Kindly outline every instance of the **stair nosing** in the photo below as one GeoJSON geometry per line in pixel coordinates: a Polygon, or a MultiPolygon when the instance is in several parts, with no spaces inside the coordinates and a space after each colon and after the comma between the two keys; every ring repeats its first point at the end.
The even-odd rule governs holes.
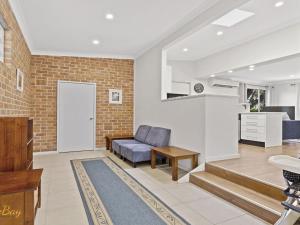
{"type": "MultiPolygon", "coordinates": [[[[278,211],[262,204],[254,200],[248,198],[244,196],[232,191],[226,187],[224,189],[224,186],[220,186],[219,184],[216,184],[216,182],[208,180],[208,179],[192,174],[192,176],[193,176],[206,182],[210,183],[210,184],[222,189],[242,199],[252,203],[253,204],[257,205],[257,206],[269,211],[279,216],[281,215],[281,212],[278,211]]],[[[279,204],[281,202],[268,196],[261,193],[255,191],[251,189],[235,183],[227,180],[221,177],[219,177],[211,173],[203,171],[199,173],[205,173],[218,178],[219,179],[225,180],[227,182],[231,183],[236,186],[241,187],[251,192],[254,192],[258,194],[258,196],[262,196],[267,199],[273,200],[274,201],[278,201],[279,204]]]]}

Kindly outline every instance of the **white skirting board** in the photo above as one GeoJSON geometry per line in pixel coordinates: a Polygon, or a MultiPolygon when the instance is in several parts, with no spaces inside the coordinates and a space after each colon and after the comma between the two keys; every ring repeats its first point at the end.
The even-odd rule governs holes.
{"type": "Polygon", "coordinates": [[[60,154],[56,151],[45,151],[43,152],[33,152],[33,156],[46,155],[60,154]]]}
{"type": "MultiPolygon", "coordinates": [[[[46,155],[59,154],[59,152],[57,151],[45,151],[43,152],[34,152],[33,155],[35,156],[42,155],[46,155]]],[[[104,151],[107,149],[104,147],[100,147],[102,148],[97,148],[94,150],[85,150],[88,151],[104,151]]],[[[71,151],[70,153],[72,153],[71,151]]]]}
{"type": "Polygon", "coordinates": [[[208,157],[206,157],[206,162],[220,161],[223,160],[235,159],[240,158],[240,154],[238,153],[236,154],[228,155],[218,156],[214,157],[216,156],[208,157]]]}

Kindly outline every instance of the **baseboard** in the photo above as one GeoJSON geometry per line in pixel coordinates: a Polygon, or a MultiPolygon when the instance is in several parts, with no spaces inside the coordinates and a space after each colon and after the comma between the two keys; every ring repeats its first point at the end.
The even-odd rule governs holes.
{"type": "Polygon", "coordinates": [[[42,155],[48,155],[57,154],[60,152],[56,151],[44,151],[42,152],[33,152],[34,157],[35,156],[42,155]]]}
{"type": "Polygon", "coordinates": [[[104,147],[99,147],[101,148],[96,148],[93,150],[98,151],[102,151],[107,149],[104,147]]]}
{"type": "Polygon", "coordinates": [[[218,156],[206,157],[206,162],[220,161],[223,160],[235,159],[240,158],[240,154],[238,152],[237,154],[233,154],[229,155],[218,156]]]}

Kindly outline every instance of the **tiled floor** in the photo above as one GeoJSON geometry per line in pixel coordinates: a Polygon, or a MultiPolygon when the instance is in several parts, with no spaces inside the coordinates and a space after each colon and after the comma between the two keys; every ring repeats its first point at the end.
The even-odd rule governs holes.
{"type": "MultiPolygon", "coordinates": [[[[171,181],[171,176],[163,169],[159,169],[152,170],[149,165],[142,165],[135,169],[123,162],[113,155],[109,155],[121,166],[154,194],[157,196],[180,215],[193,225],[207,225],[212,224],[235,225],[240,225],[244,224],[251,225],[266,224],[253,216],[248,214],[244,211],[222,200],[189,183],[179,184],[175,182],[171,181]]],[[[40,155],[34,156],[34,162],[35,168],[44,168],[44,172],[42,180],[42,207],[38,212],[36,220],[36,225],[87,225],[88,223],[70,164],[70,159],[87,158],[92,158],[104,156],[108,153],[104,151],[97,151],[95,152],[85,152],[58,154],[40,155]]]]}
{"type": "Polygon", "coordinates": [[[300,143],[295,142],[291,143],[284,143],[282,146],[266,148],[253,146],[249,145],[240,145],[239,150],[242,158],[229,160],[219,161],[211,164],[217,165],[222,167],[236,172],[242,174],[258,179],[283,188],[286,188],[286,184],[283,178],[282,174],[282,170],[275,167],[268,162],[268,158],[271,156],[280,154],[293,156],[294,157],[300,157],[300,143]]]}

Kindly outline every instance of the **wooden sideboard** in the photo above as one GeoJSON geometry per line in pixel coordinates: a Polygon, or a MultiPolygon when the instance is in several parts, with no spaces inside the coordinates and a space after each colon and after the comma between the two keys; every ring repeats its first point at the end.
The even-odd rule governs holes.
{"type": "Polygon", "coordinates": [[[33,155],[33,120],[26,117],[1,117],[0,120],[0,172],[13,171],[32,169],[33,155]]]}
{"type": "Polygon", "coordinates": [[[0,176],[0,225],[33,225],[35,216],[37,210],[41,205],[41,181],[42,169],[38,169],[34,170],[27,170],[1,173],[0,176]]]}
{"type": "Polygon", "coordinates": [[[33,120],[27,117],[0,117],[0,225],[33,225],[36,211],[41,205],[41,181],[42,169],[37,170],[33,170],[33,120]]]}

